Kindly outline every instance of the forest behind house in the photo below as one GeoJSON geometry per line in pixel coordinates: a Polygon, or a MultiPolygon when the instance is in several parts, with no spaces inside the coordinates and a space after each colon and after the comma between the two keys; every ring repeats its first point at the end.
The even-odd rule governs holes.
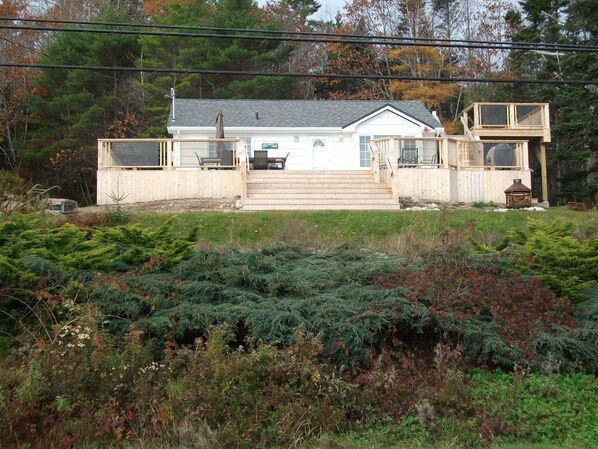
{"type": "Polygon", "coordinates": [[[598,132],[598,101],[597,11],[594,0],[527,0],[519,2],[504,0],[367,0],[348,1],[333,19],[313,19],[320,6],[316,0],[283,0],[258,3],[251,0],[82,0],[37,1],[5,0],[0,6],[0,168],[46,188],[59,185],[62,196],[75,198],[84,204],[94,204],[97,138],[164,137],[172,89],[179,98],[336,99],[413,99],[422,101],[430,110],[437,111],[448,133],[461,131],[458,119],[463,109],[473,101],[536,102],[551,104],[552,144],[548,151],[549,199],[555,205],[576,201],[596,204],[598,188],[596,136],[598,132]],[[276,76],[290,73],[327,75],[322,77],[276,76]],[[88,66],[97,70],[76,70],[71,66],[88,66]],[[47,19],[36,23],[27,18],[47,19]]]}

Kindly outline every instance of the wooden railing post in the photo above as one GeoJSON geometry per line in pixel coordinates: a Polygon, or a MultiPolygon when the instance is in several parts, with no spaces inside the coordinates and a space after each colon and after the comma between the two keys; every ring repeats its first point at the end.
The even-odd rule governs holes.
{"type": "Polygon", "coordinates": [[[102,170],[105,165],[104,147],[104,143],[102,140],[98,140],[98,170],[102,170]]]}
{"type": "Polygon", "coordinates": [[[172,170],[173,168],[173,141],[170,139],[163,142],[165,143],[166,159],[166,170],[172,170]]]}
{"type": "Polygon", "coordinates": [[[379,156],[379,151],[378,147],[377,142],[371,141],[368,144],[370,151],[371,156],[370,159],[370,170],[373,176],[376,183],[380,183],[380,179],[379,156]]]}
{"type": "Polygon", "coordinates": [[[445,169],[449,168],[448,142],[448,138],[444,137],[439,142],[439,156],[440,160],[437,162],[442,163],[442,167],[445,169]]]}
{"type": "Polygon", "coordinates": [[[508,107],[508,121],[507,127],[511,129],[515,129],[518,125],[516,118],[516,106],[513,104],[509,104],[508,107]]]}
{"type": "Polygon", "coordinates": [[[529,156],[528,145],[528,141],[524,141],[519,144],[520,146],[520,152],[522,156],[522,166],[523,170],[529,170],[529,156]]]}

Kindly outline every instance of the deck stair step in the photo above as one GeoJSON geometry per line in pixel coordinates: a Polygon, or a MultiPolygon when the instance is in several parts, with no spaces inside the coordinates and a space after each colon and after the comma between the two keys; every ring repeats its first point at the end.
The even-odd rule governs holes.
{"type": "Polygon", "coordinates": [[[257,170],[249,172],[247,187],[247,197],[244,203],[243,210],[249,211],[266,210],[399,210],[399,203],[392,198],[391,190],[387,186],[375,183],[372,174],[368,171],[325,171],[257,170]]]}

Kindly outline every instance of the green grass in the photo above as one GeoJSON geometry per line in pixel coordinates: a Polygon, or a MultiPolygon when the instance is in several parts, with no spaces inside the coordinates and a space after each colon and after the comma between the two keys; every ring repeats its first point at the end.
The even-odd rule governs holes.
{"type": "MultiPolygon", "coordinates": [[[[368,434],[366,435],[347,435],[340,439],[326,439],[322,442],[317,444],[308,445],[300,449],[464,449],[468,447],[454,441],[449,441],[439,444],[430,444],[424,443],[418,440],[398,441],[390,441],[384,438],[377,439],[375,435],[368,434]]],[[[558,445],[547,443],[519,443],[515,444],[495,444],[484,446],[487,449],[574,449],[591,448],[591,446],[569,445],[558,445]]]]}
{"type": "MultiPolygon", "coordinates": [[[[199,242],[208,246],[232,246],[241,248],[267,246],[276,242],[309,244],[317,249],[346,242],[354,242],[363,247],[391,254],[414,253],[427,247],[437,245],[441,234],[450,241],[471,237],[484,244],[494,245],[511,229],[523,226],[529,216],[549,221],[557,219],[574,220],[578,225],[578,233],[585,235],[595,235],[598,231],[598,212],[577,213],[559,207],[544,212],[512,211],[501,213],[478,209],[417,212],[364,212],[358,211],[229,213],[213,212],[185,213],[178,214],[173,229],[181,233],[193,226],[199,227],[199,242]]],[[[155,226],[162,222],[167,216],[155,214],[133,214],[132,220],[144,225],[155,226]]]]}
{"type": "MultiPolygon", "coordinates": [[[[372,435],[364,436],[366,435],[356,436],[349,435],[339,439],[323,438],[321,442],[315,443],[300,447],[300,449],[458,449],[465,448],[464,446],[450,442],[440,445],[436,444],[432,445],[426,445],[416,440],[396,442],[397,441],[379,441],[372,439],[372,435]]],[[[531,443],[519,443],[512,445],[495,445],[483,446],[487,449],[584,449],[587,447],[576,445],[556,445],[548,443],[533,444],[531,443]]],[[[146,445],[123,445],[113,446],[122,449],[198,449],[187,446],[171,445],[167,443],[163,445],[158,444],[146,445]]],[[[98,446],[83,446],[82,449],[107,449],[106,445],[98,446]]]]}

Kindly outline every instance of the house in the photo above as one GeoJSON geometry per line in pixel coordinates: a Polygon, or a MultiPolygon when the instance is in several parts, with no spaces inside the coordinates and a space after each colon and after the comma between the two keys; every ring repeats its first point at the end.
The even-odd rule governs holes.
{"type": "Polygon", "coordinates": [[[444,130],[437,118],[418,101],[362,101],[284,100],[208,100],[174,99],[167,127],[169,133],[176,139],[209,139],[215,136],[214,122],[218,113],[222,111],[224,118],[225,137],[244,140],[248,156],[252,157],[254,150],[267,149],[270,156],[289,156],[285,167],[290,170],[341,170],[370,169],[370,155],[369,143],[371,139],[386,137],[435,137],[443,134],[444,130]]]}
{"type": "Polygon", "coordinates": [[[396,209],[402,199],[451,203],[492,202],[505,204],[505,190],[516,178],[531,187],[538,202],[547,202],[545,144],[551,140],[547,104],[517,103],[475,103],[463,111],[464,135],[447,136],[437,118],[418,101],[199,100],[173,99],[167,126],[171,139],[99,139],[98,144],[98,204],[109,204],[114,197],[122,197],[123,203],[186,198],[237,198],[245,209],[325,208],[372,209],[396,209]],[[221,112],[225,138],[216,138],[215,121],[221,112]],[[253,157],[259,151],[260,165],[253,157]],[[272,163],[262,165],[264,156],[272,163]]]}

